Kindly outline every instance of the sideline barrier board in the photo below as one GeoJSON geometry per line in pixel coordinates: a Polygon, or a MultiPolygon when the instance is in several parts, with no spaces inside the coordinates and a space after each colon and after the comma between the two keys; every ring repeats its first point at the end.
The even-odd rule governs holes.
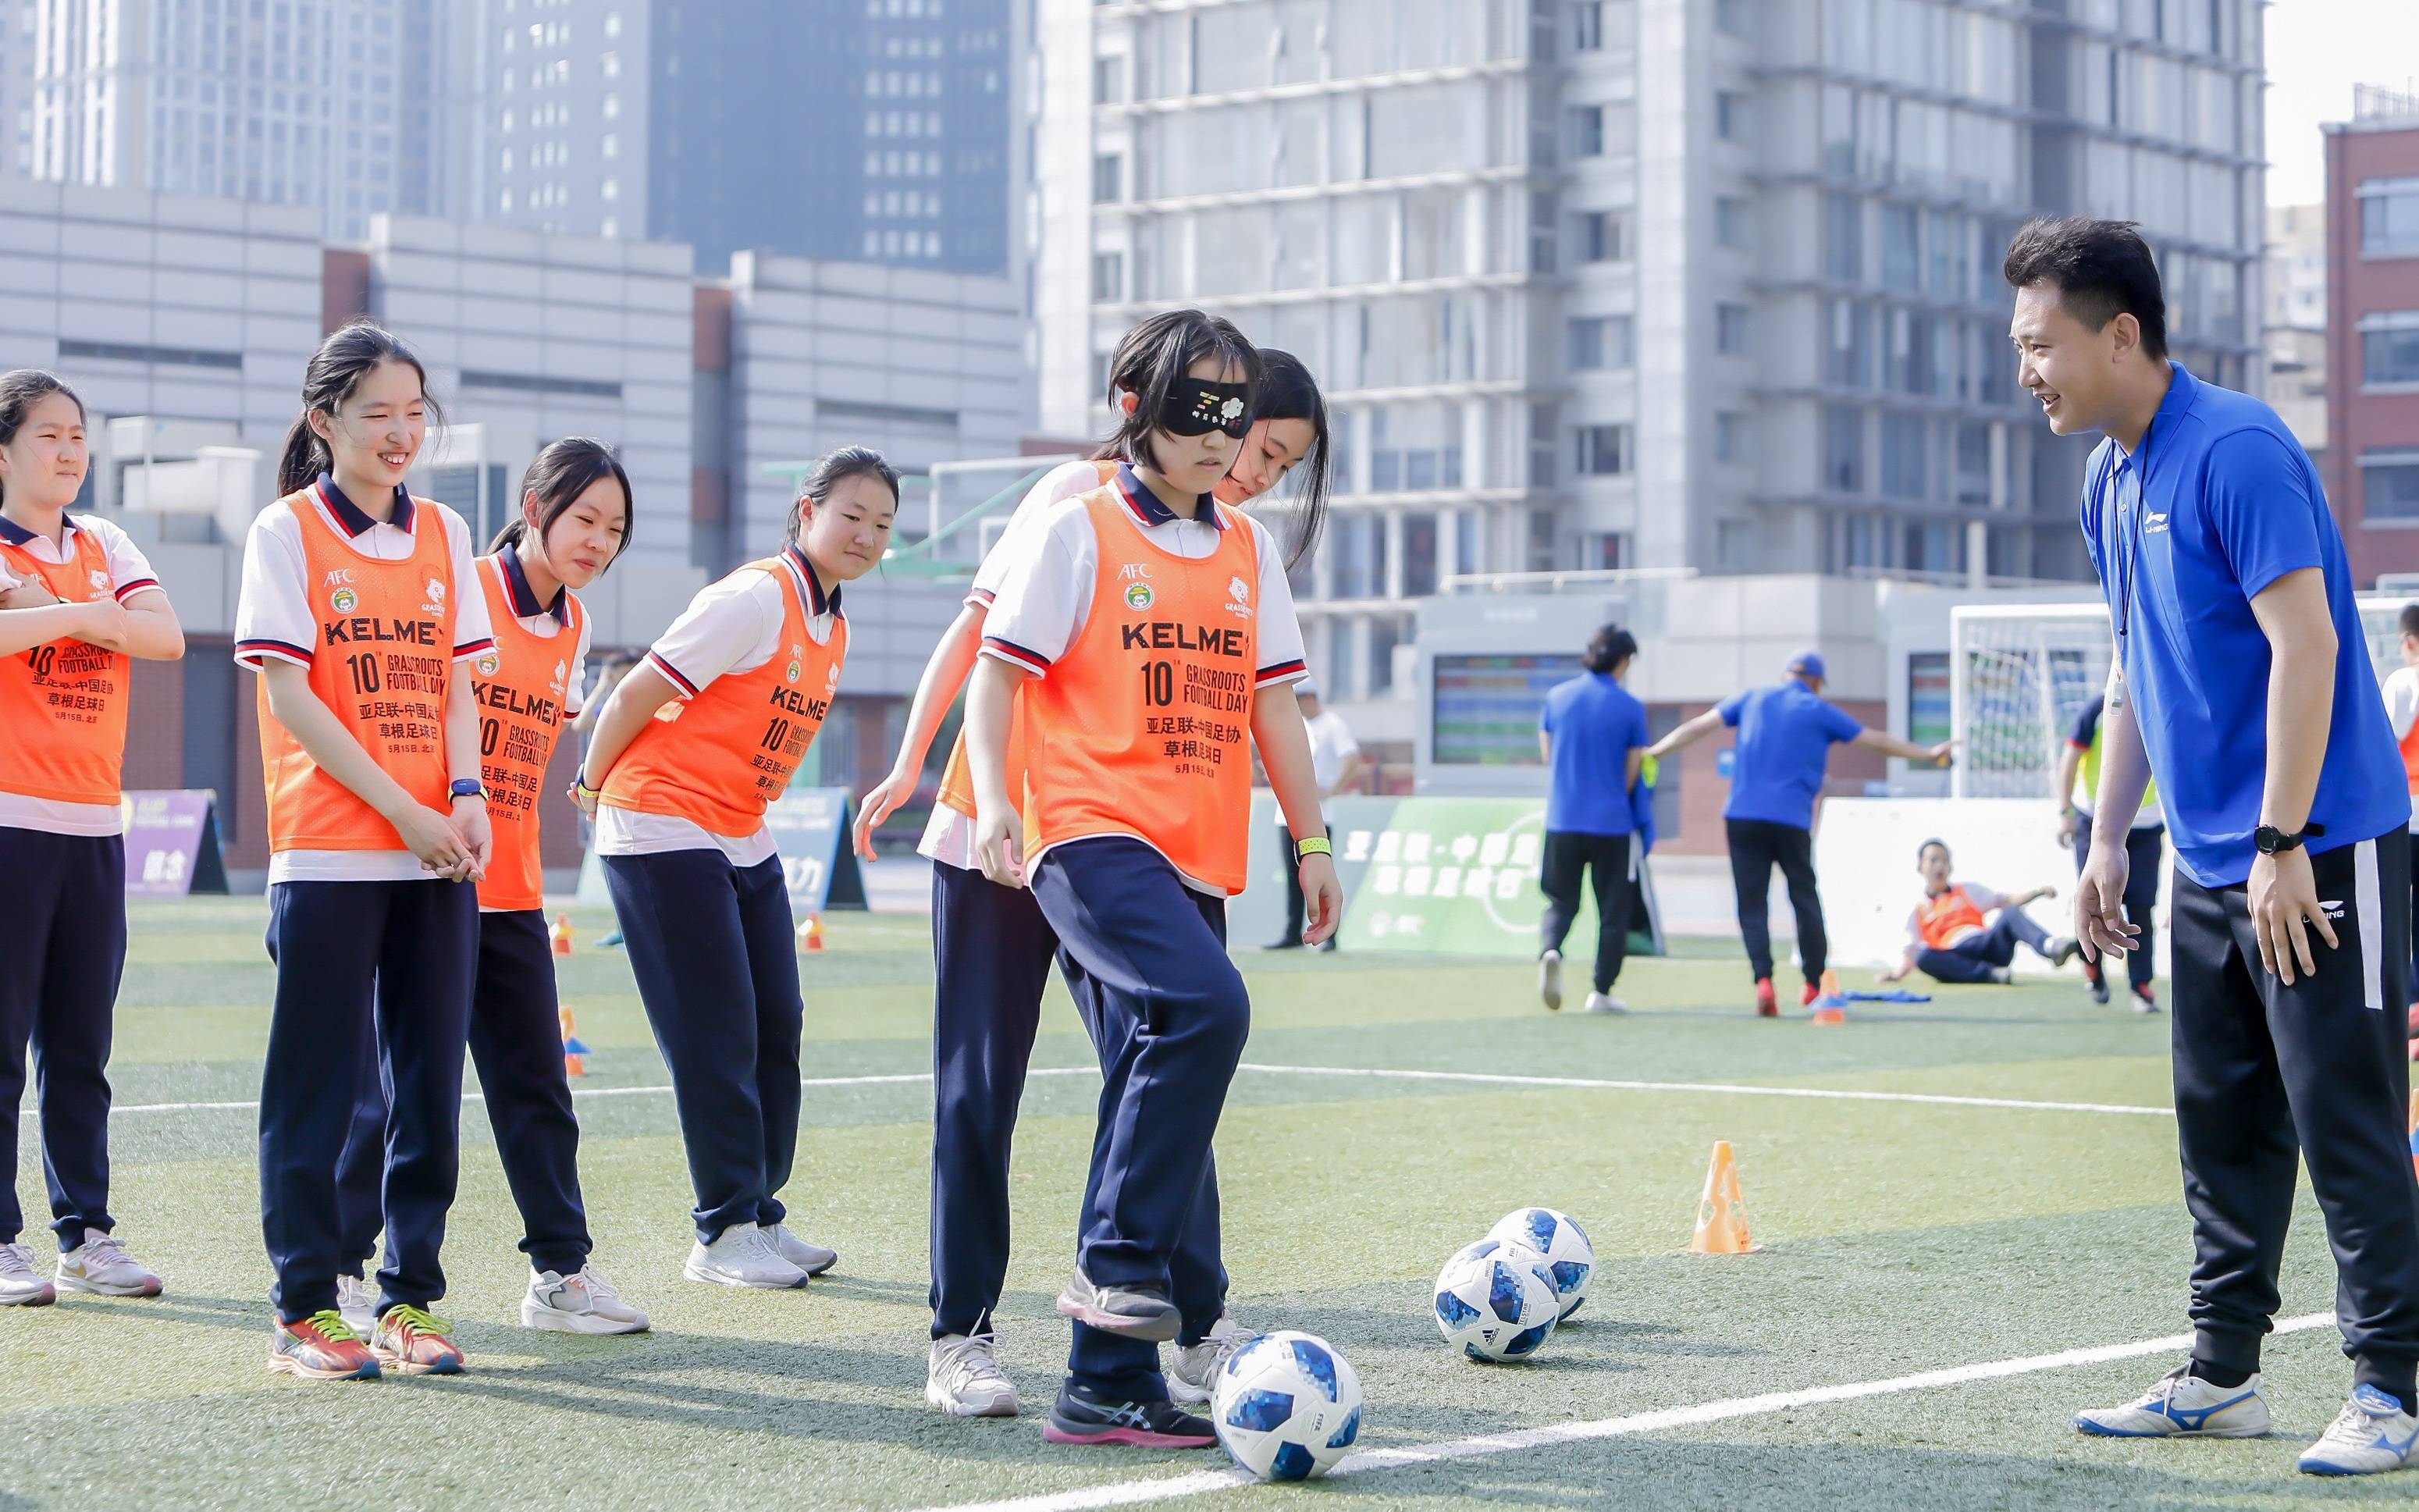
{"type": "MultiPolygon", "coordinates": [[[[2011,894],[2047,884],[2057,887],[2057,898],[2035,902],[2026,911],[2053,936],[2069,933],[2076,870],[2072,850],[2057,841],[2056,806],[2044,798],[1825,798],[1815,838],[1815,862],[1833,965],[1855,968],[1891,965],[1903,954],[1906,917],[1922,897],[1916,864],[1918,849],[1926,839],[1942,839],[1951,849],[1955,879],[1970,879],[2011,894]]],[[[2161,872],[2153,959],[2157,978],[2168,977],[2169,850],[2161,872]]],[[[2019,946],[2014,968],[2019,978],[2050,974],[2047,964],[2019,946]]],[[[2080,980],[2082,969],[2076,962],[2059,973],[2080,980]]]]}
{"type": "MultiPolygon", "coordinates": [[[[1338,949],[1368,952],[1444,953],[1511,959],[1533,959],[1546,900],[1537,886],[1546,809],[1542,799],[1346,796],[1326,803],[1346,904],[1338,949]]],[[[1228,904],[1229,948],[1244,950],[1274,939],[1284,926],[1287,857],[1272,795],[1255,792],[1247,888],[1228,904]]],[[[1641,859],[1639,917],[1630,933],[1631,954],[1661,954],[1663,947],[1649,866],[1641,859]]],[[[1584,892],[1564,954],[1578,960],[1591,955],[1596,925],[1593,899],[1584,892]]]]}
{"type": "MultiPolygon", "coordinates": [[[[835,909],[866,909],[868,905],[860,864],[848,840],[852,795],[846,787],[791,789],[768,808],[764,820],[778,847],[793,910],[799,918],[835,909]]],[[[593,849],[583,856],[574,901],[582,907],[611,908],[611,900],[598,857],[593,849]]]]}
{"type": "Polygon", "coordinates": [[[128,898],[173,898],[195,893],[225,895],[228,886],[214,814],[215,795],[212,790],[129,791],[121,795],[126,860],[125,891],[128,898]]]}

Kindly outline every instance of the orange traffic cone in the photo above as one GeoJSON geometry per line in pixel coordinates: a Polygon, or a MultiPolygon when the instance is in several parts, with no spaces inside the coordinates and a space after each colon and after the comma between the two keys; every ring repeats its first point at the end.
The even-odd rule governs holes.
{"type": "Polygon", "coordinates": [[[826,949],[820,915],[813,915],[809,917],[799,927],[797,933],[798,949],[803,952],[821,952],[826,949]]]}
{"type": "Polygon", "coordinates": [[[559,1007],[559,1019],[563,1047],[565,1073],[572,1076],[584,1075],[584,1057],[588,1048],[576,1037],[573,1011],[569,1005],[559,1007]]]}
{"type": "Polygon", "coordinates": [[[571,954],[574,931],[566,913],[558,912],[547,933],[555,956],[567,956],[571,954]]]}
{"type": "Polygon", "coordinates": [[[1815,1026],[1844,1026],[1846,999],[1841,995],[1835,971],[1826,968],[1821,976],[1819,992],[1810,1022],[1815,1026]]]}
{"type": "Polygon", "coordinates": [[[1689,1251],[1700,1254],[1745,1254],[1758,1252],[1762,1247],[1749,1239],[1733,1149],[1728,1140],[1718,1140],[1714,1146],[1689,1251]]]}

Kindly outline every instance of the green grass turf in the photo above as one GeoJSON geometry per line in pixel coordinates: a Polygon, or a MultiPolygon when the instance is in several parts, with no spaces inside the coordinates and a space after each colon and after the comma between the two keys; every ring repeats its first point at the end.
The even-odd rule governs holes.
{"type": "MultiPolygon", "coordinates": [[[[263,1370],[269,1323],[249,1110],[131,1111],[138,1105],[254,1098],[270,982],[256,902],[142,906],[117,1028],[115,1207],[124,1240],[167,1277],[165,1297],[0,1311],[0,1508],[111,1504],[910,1508],[1061,1490],[1224,1466],[1224,1456],[1051,1448],[1038,1422],[948,1420],[922,1406],[929,1087],[918,1083],[809,1088],[791,1205],[795,1227],[841,1250],[840,1270],[800,1293],[737,1293],[681,1281],[689,1194],[669,1097],[583,1098],[583,1174],[601,1267],[656,1320],[652,1335],[593,1340],[518,1329],[519,1232],[480,1110],[465,1108],[465,1172],[446,1255],[466,1379],[310,1386],[263,1370]]],[[[2189,1241],[2167,1118],[1661,1091],[1240,1075],[1218,1139],[1234,1311],[1248,1324],[1319,1332],[1355,1361],[1367,1391],[1364,1445],[1407,1445],[2180,1333],[2189,1241]],[[1511,1206],[1562,1206],[1590,1227],[1600,1261],[1595,1299],[1530,1365],[1483,1368],[1445,1352],[1425,1310],[1436,1266],[1511,1206]],[[1709,1147],[1733,1141],[1761,1256],[1714,1259],[1684,1254],[1709,1147]]],[[[1940,990],[1930,1006],[1866,1008],[1844,1031],[1749,1017],[1742,964],[1703,954],[1631,964],[1622,1020],[1542,1012],[1526,967],[1251,953],[1253,1062],[1887,1090],[2165,1106],[2166,1022],[2089,1006],[2072,986],[1940,990]]],[[[2071,1409],[2132,1394],[2169,1362],[2138,1359],[1549,1449],[1168,1504],[1294,1504],[1317,1496],[1392,1507],[2285,1506],[2319,1500],[2409,1502],[2419,1477],[2335,1485],[2294,1475],[2292,1455],[2330,1419],[2349,1381],[2330,1331],[2271,1346],[2280,1434],[2261,1443],[2134,1445],[2077,1437],[2071,1409]]],[[[1055,1390],[1068,1332],[1050,1305],[1069,1260],[1097,1083],[1084,1073],[1032,1083],[1012,1168],[1019,1245],[1002,1317],[1003,1360],[1035,1407],[1055,1390]]],[[[829,952],[806,959],[809,1078],[917,1072],[929,1067],[930,936],[920,918],[838,916],[829,952]]],[[[609,920],[586,915],[562,980],[593,1054],[585,1088],[660,1087],[665,1078],[621,955],[593,948],[609,920]]],[[[2288,1315],[2331,1304],[2333,1270],[2306,1193],[2283,1284],[2288,1315]]],[[[1089,1048],[1055,987],[1035,1064],[1085,1068],[1089,1048]]],[[[44,1253],[39,1156],[26,1120],[16,1180],[44,1253]]]]}

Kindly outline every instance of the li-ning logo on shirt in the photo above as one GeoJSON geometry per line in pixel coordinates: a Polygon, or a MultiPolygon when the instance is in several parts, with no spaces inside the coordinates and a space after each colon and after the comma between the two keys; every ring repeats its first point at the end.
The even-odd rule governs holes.
{"type": "Polygon", "coordinates": [[[2341,901],[2321,901],[2318,904],[2329,920],[2341,920],[2345,916],[2345,906],[2341,901]]]}
{"type": "Polygon", "coordinates": [[[2165,513],[2146,513],[2143,517],[2143,533],[2157,533],[2166,532],[2169,528],[2169,516],[2165,513]]]}

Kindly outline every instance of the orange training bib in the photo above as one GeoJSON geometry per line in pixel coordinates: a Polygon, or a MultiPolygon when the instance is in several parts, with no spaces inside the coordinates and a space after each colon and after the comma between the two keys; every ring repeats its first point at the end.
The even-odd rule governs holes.
{"type": "Polygon", "coordinates": [[[626,810],[686,818],[711,833],[738,840],[759,830],[767,806],[785,790],[830,709],[844,661],[848,625],[836,610],[829,642],[819,645],[807,632],[801,575],[809,570],[793,547],[781,558],[750,563],[738,571],[772,573],[781,584],[784,610],[781,637],[772,657],[757,669],[716,678],[688,700],[667,702],[614,765],[605,783],[601,802],[626,810]]]}
{"type": "MultiPolygon", "coordinates": [[[[443,725],[454,646],[453,562],[442,519],[433,503],[414,498],[411,517],[414,545],[411,556],[396,562],[376,561],[351,549],[320,517],[309,488],[279,501],[299,519],[314,632],[309,679],[311,689],[379,765],[420,804],[445,811],[449,780],[443,725]]],[[[405,849],[396,830],[363,800],[326,774],[270,712],[265,673],[259,680],[256,701],[271,850],[384,851],[405,849]]]]}
{"type": "MultiPolygon", "coordinates": [[[[61,638],[0,660],[0,727],[9,733],[0,744],[0,791],[45,800],[88,804],[116,804],[120,798],[120,778],[126,736],[131,663],[127,656],[77,640],[61,638]]],[[[50,564],[24,548],[0,542],[0,561],[15,578],[39,582],[57,597],[71,604],[105,599],[114,594],[105,551],[93,531],[75,531],[69,561],[50,564]]]]}
{"type": "Polygon", "coordinates": [[[1960,939],[1986,928],[1983,915],[1960,885],[1928,900],[1921,905],[1919,922],[1921,935],[1928,948],[1945,950],[1960,939]]]}
{"type": "Polygon", "coordinates": [[[1254,532],[1242,515],[1215,502],[1224,525],[1217,549],[1198,562],[1179,557],[1147,541],[1113,486],[1084,495],[1099,547],[1093,597],[1083,628],[1047,674],[1028,681],[1021,698],[1027,722],[1025,827],[1029,860],[1062,841],[1103,834],[1132,835],[1156,848],[1184,875],[1231,896],[1245,886],[1250,802],[1249,728],[1256,678],[1258,563],[1254,532]]]}
{"type": "Polygon", "coordinates": [[[482,765],[493,836],[492,859],[477,888],[482,907],[515,911],[539,909],[544,903],[538,805],[563,721],[567,690],[579,672],[569,661],[578,646],[585,610],[569,590],[562,590],[566,619],[553,637],[539,637],[520,625],[500,563],[492,557],[479,560],[478,574],[486,599],[496,647],[473,663],[472,693],[479,711],[482,765]]]}

